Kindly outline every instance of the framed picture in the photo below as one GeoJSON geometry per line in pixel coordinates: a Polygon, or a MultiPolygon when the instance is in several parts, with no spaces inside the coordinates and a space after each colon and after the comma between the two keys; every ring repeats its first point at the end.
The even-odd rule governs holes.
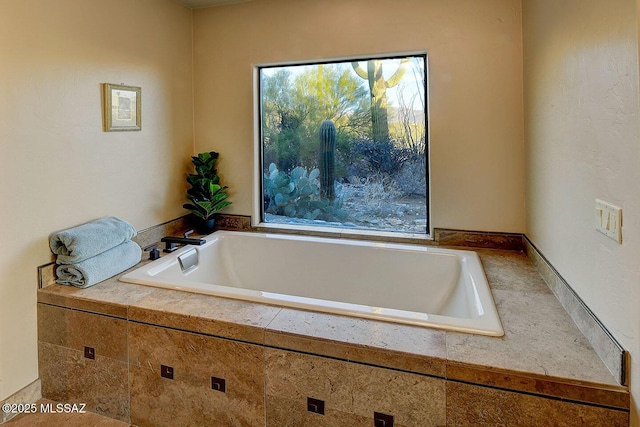
{"type": "Polygon", "coordinates": [[[104,132],[118,131],[137,131],[141,130],[141,88],[137,87],[104,83],[103,87],[104,132]]]}

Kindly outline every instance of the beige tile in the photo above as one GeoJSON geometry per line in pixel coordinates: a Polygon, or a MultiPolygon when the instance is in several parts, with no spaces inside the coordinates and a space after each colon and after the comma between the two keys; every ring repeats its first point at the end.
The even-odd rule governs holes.
{"type": "Polygon", "coordinates": [[[39,342],[39,372],[42,383],[42,393],[43,397],[62,403],[78,404],[85,403],[89,411],[123,421],[129,421],[129,402],[128,369],[127,363],[98,355],[95,360],[85,359],[83,352],[43,342],[39,342]]]}
{"type": "Polygon", "coordinates": [[[626,387],[618,386],[600,386],[592,384],[588,385],[577,383],[572,383],[559,378],[552,378],[525,373],[519,375],[514,373],[487,369],[486,367],[478,368],[449,363],[447,367],[447,379],[459,380],[468,383],[491,386],[499,388],[561,398],[579,402],[590,403],[628,410],[630,406],[630,395],[626,387]]]}
{"type": "Polygon", "coordinates": [[[398,426],[424,427],[431,426],[444,426],[446,419],[445,380],[398,371],[355,364],[350,364],[349,374],[352,384],[354,413],[364,416],[372,416],[373,412],[380,412],[394,416],[394,424],[398,426]]]}
{"type": "Polygon", "coordinates": [[[74,293],[72,287],[55,284],[38,291],[38,302],[68,308],[72,308],[100,314],[108,315],[126,319],[127,313],[127,309],[126,305],[113,304],[95,299],[87,298],[78,298],[74,293]],[[50,291],[51,288],[56,289],[55,293],[50,291]],[[65,288],[62,290],[58,289],[65,288]]]}
{"type": "Polygon", "coordinates": [[[132,239],[142,247],[145,247],[149,245],[160,241],[161,238],[167,236],[180,236],[185,231],[192,228],[188,222],[186,216],[158,225],[139,231],[138,235],[132,239]]]}
{"type": "Polygon", "coordinates": [[[265,338],[266,344],[284,348],[357,361],[444,377],[445,373],[445,332],[432,329],[315,312],[284,308],[268,326],[265,338]]]}
{"type": "Polygon", "coordinates": [[[445,425],[445,381],[440,379],[354,363],[280,350],[267,349],[265,366],[267,402],[268,425],[277,425],[276,421],[285,419],[284,414],[289,413],[295,421],[292,425],[305,425],[300,422],[318,423],[316,425],[348,425],[349,421],[357,425],[373,425],[374,411],[393,415],[396,426],[413,426],[417,427],[445,425]],[[306,403],[308,397],[323,400],[325,404],[325,417],[307,412],[306,403]]]}
{"type": "Polygon", "coordinates": [[[127,361],[127,324],[126,320],[43,304],[38,303],[38,337],[39,341],[66,347],[80,351],[84,351],[85,346],[94,348],[96,355],[112,358],[125,362],[127,361]]]}
{"type": "Polygon", "coordinates": [[[423,356],[388,350],[379,350],[369,347],[353,347],[349,349],[348,358],[349,361],[365,363],[383,367],[405,370],[411,372],[435,376],[441,378],[445,378],[446,367],[446,363],[444,359],[423,356]]]}
{"type": "MultiPolygon", "coordinates": [[[[0,405],[8,404],[12,405],[23,404],[30,404],[34,403],[41,398],[42,394],[40,377],[17,392],[8,397],[3,400],[0,400],[0,405]]],[[[4,423],[18,414],[18,412],[6,411],[2,411],[0,414],[0,424],[4,423]]]]}
{"type": "Polygon", "coordinates": [[[146,323],[209,334],[218,336],[256,343],[262,343],[264,339],[264,329],[282,308],[238,300],[165,289],[156,289],[134,305],[129,307],[129,319],[146,323]]]}
{"type": "Polygon", "coordinates": [[[132,304],[153,292],[156,288],[121,282],[116,278],[112,278],[93,286],[84,289],[56,284],[38,290],[38,302],[76,309],[123,318],[127,318],[127,305],[132,304]]]}
{"type": "Polygon", "coordinates": [[[569,315],[603,361],[615,378],[622,383],[626,383],[624,376],[625,355],[623,350],[594,316],[574,294],[561,278],[558,278],[558,286],[556,296],[569,315]]]}
{"type": "Polygon", "coordinates": [[[338,238],[346,239],[361,240],[403,244],[410,244],[422,246],[436,246],[437,244],[434,240],[425,238],[424,236],[415,237],[409,234],[402,235],[402,234],[387,236],[383,236],[363,233],[358,230],[343,228],[338,238]]]}
{"type": "Polygon", "coordinates": [[[180,425],[201,426],[205,425],[236,426],[264,426],[263,347],[158,327],[131,323],[130,328],[131,407],[133,424],[140,426],[176,426],[176,420],[180,420],[180,425]],[[226,379],[226,393],[211,390],[211,376],[226,379]],[[174,370],[174,379],[161,378],[160,365],[171,366],[174,370]]]}
{"type": "Polygon", "coordinates": [[[220,229],[238,231],[248,231],[252,229],[251,224],[251,217],[249,216],[232,215],[226,214],[219,214],[216,219],[216,229],[220,229]]]}
{"type": "Polygon", "coordinates": [[[529,240],[525,238],[525,252],[558,300],[600,357],[614,377],[619,383],[626,384],[625,372],[626,356],[625,352],[596,317],[585,305],[566,282],[542,256],[540,252],[533,246],[529,240]]]}
{"type": "Polygon", "coordinates": [[[300,335],[293,335],[270,331],[265,331],[265,344],[277,348],[300,351],[306,353],[336,358],[344,360],[348,360],[351,349],[350,345],[344,344],[339,342],[317,338],[307,337],[300,335]]]}
{"type": "Polygon", "coordinates": [[[554,290],[555,284],[557,276],[535,248],[531,244],[528,239],[524,239],[524,251],[536,269],[543,279],[551,289],[553,292],[554,290]]]}
{"type": "Polygon", "coordinates": [[[495,249],[522,250],[522,234],[500,233],[479,232],[458,230],[436,229],[434,232],[437,243],[441,245],[489,248],[495,249]]]}
{"type": "Polygon", "coordinates": [[[57,402],[46,399],[40,399],[36,404],[37,412],[32,414],[23,414],[16,417],[9,422],[2,425],[10,427],[85,427],[89,426],[96,427],[129,427],[129,423],[116,420],[103,416],[89,412],[81,413],[69,412],[65,413],[63,408],[62,412],[58,413],[44,412],[41,409],[47,408],[47,405],[54,405],[51,407],[57,410],[57,402]]]}
{"type": "Polygon", "coordinates": [[[496,289],[549,294],[551,291],[526,255],[522,252],[514,251],[482,249],[478,249],[477,252],[481,260],[483,267],[491,288],[496,289]]]}
{"type": "Polygon", "coordinates": [[[448,361],[506,371],[527,372],[552,377],[611,385],[618,385],[616,381],[553,295],[495,290],[494,296],[506,335],[500,338],[450,332],[446,336],[447,357],[448,361]]]}
{"type": "Polygon", "coordinates": [[[265,379],[266,395],[297,402],[303,402],[306,411],[306,402],[308,397],[325,401],[325,408],[346,413],[353,413],[353,404],[348,374],[348,363],[343,361],[286,351],[266,348],[265,353],[265,379]]]}
{"type": "Polygon", "coordinates": [[[332,407],[325,408],[325,415],[322,415],[308,411],[306,405],[306,399],[290,399],[277,396],[267,396],[266,423],[266,427],[334,427],[338,426],[359,427],[371,427],[373,424],[373,414],[369,417],[360,416],[355,414],[342,412],[332,407]]]}
{"type": "Polygon", "coordinates": [[[38,280],[39,288],[41,288],[55,284],[56,277],[55,273],[55,269],[57,265],[53,262],[46,264],[37,267],[38,275],[38,280]]]}
{"type": "Polygon", "coordinates": [[[553,399],[544,398],[518,393],[454,382],[447,380],[447,426],[529,426],[534,427],[551,425],[560,427],[569,426],[595,426],[624,427],[629,425],[629,413],[625,411],[614,410],[553,399]]]}

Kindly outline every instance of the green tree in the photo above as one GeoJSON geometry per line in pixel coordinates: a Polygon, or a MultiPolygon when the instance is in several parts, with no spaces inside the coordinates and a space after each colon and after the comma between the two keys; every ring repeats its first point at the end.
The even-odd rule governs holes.
{"type": "MultiPolygon", "coordinates": [[[[285,67],[262,77],[262,122],[265,164],[275,163],[279,170],[287,171],[296,166],[312,168],[318,166],[320,152],[319,148],[318,133],[321,123],[327,120],[333,120],[337,129],[336,149],[345,155],[349,152],[348,145],[353,138],[370,135],[370,112],[367,92],[360,79],[353,75],[349,66],[345,64],[329,64],[326,65],[305,66],[301,72],[292,72],[293,67],[285,67]]],[[[340,172],[340,164],[336,170],[340,172]]]]}
{"type": "Polygon", "coordinates": [[[292,84],[292,73],[286,69],[280,69],[271,76],[267,76],[262,79],[262,127],[264,148],[265,164],[275,163],[280,170],[288,171],[294,168],[300,161],[300,145],[299,128],[305,116],[305,111],[299,109],[294,99],[295,90],[292,84]]]}
{"type": "Polygon", "coordinates": [[[318,133],[321,124],[326,120],[334,121],[337,131],[337,148],[345,153],[349,141],[359,134],[370,134],[369,127],[370,116],[367,93],[361,82],[344,63],[343,64],[317,65],[300,74],[295,80],[296,93],[295,98],[297,103],[306,107],[306,116],[301,126],[302,152],[303,164],[308,167],[317,166],[316,162],[319,156],[318,133]]]}

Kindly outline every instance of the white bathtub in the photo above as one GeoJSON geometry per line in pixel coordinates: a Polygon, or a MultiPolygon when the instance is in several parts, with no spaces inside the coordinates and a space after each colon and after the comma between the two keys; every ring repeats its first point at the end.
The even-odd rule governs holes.
{"type": "Polygon", "coordinates": [[[122,276],[121,281],[271,304],[455,331],[502,337],[503,331],[487,281],[477,254],[472,252],[411,245],[287,235],[219,231],[206,237],[207,243],[201,246],[187,246],[122,276]],[[197,254],[198,264],[183,272],[178,257],[195,259],[197,254]]]}

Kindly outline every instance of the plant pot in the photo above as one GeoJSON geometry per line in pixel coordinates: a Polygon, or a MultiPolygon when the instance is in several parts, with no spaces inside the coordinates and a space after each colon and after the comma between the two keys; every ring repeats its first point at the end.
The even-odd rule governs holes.
{"type": "Polygon", "coordinates": [[[198,233],[205,235],[211,234],[214,230],[215,224],[215,218],[213,218],[206,220],[202,219],[198,219],[196,226],[198,233]]]}

